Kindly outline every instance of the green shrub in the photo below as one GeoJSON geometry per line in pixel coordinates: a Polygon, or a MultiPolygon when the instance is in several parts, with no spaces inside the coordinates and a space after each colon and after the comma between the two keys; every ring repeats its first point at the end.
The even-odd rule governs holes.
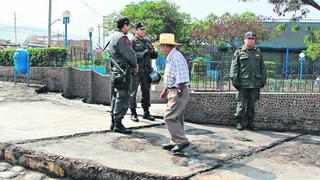
{"type": "Polygon", "coordinates": [[[203,59],[205,58],[200,57],[198,58],[197,59],[193,61],[192,68],[192,73],[195,74],[206,74],[207,70],[207,64],[205,60],[203,59]]]}
{"type": "Polygon", "coordinates": [[[205,59],[209,59],[212,60],[212,56],[209,54],[205,54],[204,57],[205,59]]]}
{"type": "Polygon", "coordinates": [[[276,30],[279,31],[285,31],[286,30],[286,26],[285,23],[280,23],[276,25],[276,30]]]}
{"type": "MultiPolygon", "coordinates": [[[[58,66],[62,66],[65,64],[67,57],[67,49],[63,48],[30,48],[26,50],[29,52],[30,56],[30,65],[33,66],[43,67],[58,66]]],[[[0,65],[7,66],[13,65],[13,55],[15,51],[15,49],[6,49],[0,51],[0,65]]]]}
{"type": "Polygon", "coordinates": [[[94,65],[99,66],[103,64],[103,61],[102,57],[98,56],[97,56],[93,63],[94,65]]]}
{"type": "Polygon", "coordinates": [[[15,49],[8,49],[4,50],[1,50],[0,53],[1,54],[0,57],[0,65],[6,66],[10,66],[13,65],[13,55],[15,51],[15,49]]]}
{"type": "Polygon", "coordinates": [[[292,26],[291,31],[292,32],[296,32],[301,29],[300,28],[300,27],[296,25],[294,26],[292,26]]]}

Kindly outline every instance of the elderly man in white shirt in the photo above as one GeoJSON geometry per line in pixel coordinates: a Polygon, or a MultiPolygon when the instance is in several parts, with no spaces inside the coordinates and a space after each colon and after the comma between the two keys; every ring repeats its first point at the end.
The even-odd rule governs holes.
{"type": "Polygon", "coordinates": [[[167,56],[164,76],[164,80],[165,88],[162,92],[160,96],[161,99],[168,97],[168,102],[166,112],[164,118],[167,128],[171,136],[171,140],[170,143],[161,145],[164,150],[170,150],[174,153],[180,152],[190,144],[185,134],[184,129],[184,112],[190,97],[188,85],[190,80],[189,75],[189,71],[187,62],[183,55],[174,47],[181,44],[176,43],[174,35],[175,34],[165,33],[160,35],[160,47],[162,52],[167,56]]]}

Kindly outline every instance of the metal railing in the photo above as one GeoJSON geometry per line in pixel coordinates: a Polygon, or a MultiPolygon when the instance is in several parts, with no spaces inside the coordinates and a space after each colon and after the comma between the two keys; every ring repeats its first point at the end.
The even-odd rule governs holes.
{"type": "MultiPolygon", "coordinates": [[[[295,93],[299,92],[314,93],[320,93],[320,63],[315,63],[313,64],[307,64],[303,65],[302,78],[300,80],[300,65],[289,65],[288,74],[287,79],[286,77],[284,65],[278,64],[266,65],[267,75],[267,82],[265,86],[261,91],[268,92],[280,92],[295,93]]],[[[197,67],[193,66],[194,69],[191,69],[191,81],[190,85],[192,90],[199,91],[236,91],[229,78],[230,63],[222,63],[214,61],[208,61],[199,64],[199,62],[197,67]]]]}

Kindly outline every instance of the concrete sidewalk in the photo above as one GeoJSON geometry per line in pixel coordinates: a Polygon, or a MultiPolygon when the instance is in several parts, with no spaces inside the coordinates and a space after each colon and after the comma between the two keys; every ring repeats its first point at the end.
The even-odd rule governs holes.
{"type": "MultiPolygon", "coordinates": [[[[192,144],[179,156],[175,156],[169,152],[161,149],[161,144],[169,141],[169,136],[161,118],[153,122],[141,119],[139,123],[132,122],[129,115],[124,120],[125,126],[133,128],[135,132],[131,135],[124,135],[108,131],[110,120],[109,111],[111,107],[100,105],[85,104],[79,99],[69,100],[56,93],[37,94],[33,91],[38,87],[28,87],[24,84],[16,84],[0,81],[0,159],[58,178],[83,179],[215,179],[317,179],[320,175],[320,136],[305,135],[283,132],[260,131],[256,132],[248,131],[237,131],[232,127],[227,127],[186,123],[185,130],[192,144]]],[[[152,104],[151,113],[160,117],[164,112],[166,104],[152,104]]],[[[7,168],[0,165],[0,179],[9,171],[13,171],[13,167],[7,168]]],[[[25,179],[25,174],[16,174],[10,179],[25,179]]],[[[46,175],[34,173],[42,179],[48,179],[46,175]]],[[[137,111],[142,115],[142,108],[137,111]]],[[[24,173],[33,174],[29,170],[24,173]]]]}
{"type": "MultiPolygon", "coordinates": [[[[37,87],[27,87],[23,84],[12,84],[14,83],[1,82],[0,89],[0,112],[1,116],[0,127],[0,142],[18,141],[30,139],[37,139],[58,136],[97,131],[104,131],[108,130],[111,122],[110,111],[110,106],[85,104],[80,99],[70,100],[64,98],[59,94],[54,93],[42,94],[39,95],[34,92],[37,87]]],[[[154,122],[142,119],[139,123],[130,120],[130,116],[126,116],[123,122],[126,127],[136,127],[157,124],[161,124],[162,120],[158,119],[154,122]]],[[[163,115],[165,104],[152,105],[151,112],[159,116],[163,115]]],[[[138,113],[142,115],[142,109],[138,107],[138,113]]]]}

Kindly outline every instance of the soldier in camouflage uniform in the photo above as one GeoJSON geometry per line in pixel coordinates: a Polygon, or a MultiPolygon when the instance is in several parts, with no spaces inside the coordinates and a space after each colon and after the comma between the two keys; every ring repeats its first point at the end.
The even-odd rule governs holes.
{"type": "Polygon", "coordinates": [[[112,63],[112,68],[111,79],[113,88],[112,89],[112,104],[111,102],[112,110],[112,123],[110,128],[113,132],[117,132],[127,134],[129,134],[133,132],[127,129],[126,129],[122,123],[122,120],[127,111],[129,106],[130,88],[131,77],[131,73],[137,74],[139,67],[137,63],[136,55],[126,34],[128,33],[130,24],[128,17],[121,17],[116,21],[117,25],[117,30],[112,34],[107,51],[108,51],[110,55],[117,63],[120,66],[121,70],[112,63]]]}
{"type": "Polygon", "coordinates": [[[149,120],[153,121],[156,119],[150,115],[149,109],[150,105],[150,91],[151,83],[150,74],[153,70],[151,63],[151,59],[157,58],[158,54],[154,49],[149,40],[145,38],[145,28],[144,23],[140,22],[136,24],[134,31],[134,36],[132,40],[132,47],[136,53],[137,57],[137,61],[139,66],[139,71],[137,75],[132,76],[132,81],[131,83],[132,87],[132,91],[130,97],[130,107],[132,115],[131,114],[131,119],[136,122],[139,121],[136,110],[137,105],[136,100],[136,96],[138,89],[140,83],[142,95],[141,104],[144,111],[143,118],[149,120]]]}
{"type": "Polygon", "coordinates": [[[237,120],[237,124],[236,128],[239,130],[243,130],[242,122],[245,117],[247,120],[247,128],[251,130],[258,130],[254,126],[253,122],[255,113],[255,103],[259,97],[260,89],[263,88],[266,83],[266,71],[262,55],[260,50],[254,47],[256,40],[256,35],[252,32],[247,32],[245,35],[243,47],[240,48],[235,51],[233,60],[232,60],[230,72],[230,77],[232,81],[233,86],[237,89],[237,97],[236,95],[237,103],[236,111],[235,115],[237,120]]]}

